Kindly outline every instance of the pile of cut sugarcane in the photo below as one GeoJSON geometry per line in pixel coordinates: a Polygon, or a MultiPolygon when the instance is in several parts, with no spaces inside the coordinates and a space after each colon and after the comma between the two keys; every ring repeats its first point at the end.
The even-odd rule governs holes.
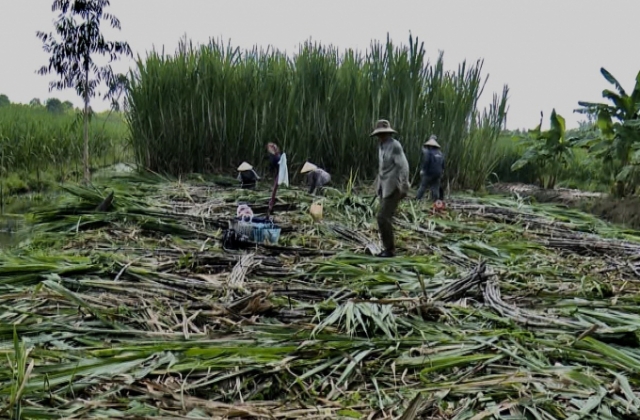
{"type": "Polygon", "coordinates": [[[427,203],[403,202],[397,215],[398,258],[381,260],[370,255],[378,246],[374,214],[363,194],[326,190],[323,222],[315,224],[307,211],[313,199],[298,189],[281,189],[274,213],[283,230],[279,245],[251,244],[238,251],[223,251],[220,239],[239,202],[248,203],[256,213],[266,212],[270,191],[239,191],[204,182],[185,183],[158,178],[129,175],[99,180],[92,188],[69,187],[47,207],[32,211],[20,246],[0,253],[0,348],[6,363],[0,365],[0,418],[196,418],[333,419],[337,418],[404,419],[639,419],[640,401],[640,308],[640,235],[605,223],[578,211],[499,198],[458,197],[449,202],[447,214],[433,216],[427,203]],[[95,210],[112,191],[113,200],[106,211],[95,210]]]}

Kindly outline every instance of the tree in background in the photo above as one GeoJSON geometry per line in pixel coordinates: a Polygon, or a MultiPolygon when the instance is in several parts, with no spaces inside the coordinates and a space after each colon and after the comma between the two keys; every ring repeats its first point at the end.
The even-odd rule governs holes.
{"type": "Polygon", "coordinates": [[[74,108],[73,103],[69,102],[71,101],[66,101],[62,103],[62,105],[63,111],[66,112],[73,111],[74,108]]]}
{"type": "Polygon", "coordinates": [[[59,99],[55,98],[49,98],[46,102],[45,106],[48,112],[52,113],[53,114],[62,114],[64,113],[64,109],[62,103],[59,99]]]}
{"type": "Polygon", "coordinates": [[[100,66],[93,60],[96,55],[108,57],[110,63],[122,55],[133,56],[129,43],[118,41],[106,41],[100,27],[103,21],[107,21],[113,29],[121,29],[119,19],[103,10],[110,5],[110,0],[53,0],[52,11],[59,13],[55,25],[56,36],[52,33],[37,32],[37,36],[43,43],[43,50],[50,54],[49,63],[37,72],[42,75],[56,73],[60,79],[50,83],[50,90],[73,88],[83,100],[84,144],[83,160],[84,172],[84,180],[87,184],[90,180],[89,151],[89,120],[91,116],[90,100],[95,97],[101,84],[105,83],[108,88],[103,98],[112,100],[114,107],[120,92],[126,87],[126,77],[114,73],[110,64],[100,66]]]}
{"type": "Polygon", "coordinates": [[[11,104],[11,103],[7,95],[3,94],[0,94],[0,106],[7,106],[11,104]]]}
{"type": "Polygon", "coordinates": [[[34,107],[41,107],[42,105],[41,100],[38,98],[34,98],[29,102],[29,106],[34,107]]]}
{"type": "Polygon", "coordinates": [[[636,77],[635,87],[629,96],[614,76],[605,69],[601,68],[601,73],[605,79],[615,87],[616,91],[605,89],[602,93],[603,98],[607,99],[609,103],[578,102],[581,107],[574,112],[596,116],[596,125],[598,129],[599,135],[584,139],[580,145],[586,148],[596,157],[600,157],[614,180],[613,194],[622,197],[635,193],[637,186],[640,181],[640,71],[636,77]]]}
{"type": "Polygon", "coordinates": [[[553,109],[550,119],[550,129],[546,131],[541,130],[543,115],[541,112],[541,117],[540,124],[520,140],[527,148],[522,157],[512,165],[512,170],[516,171],[530,164],[534,165],[539,171],[539,183],[542,188],[547,188],[551,189],[555,187],[559,175],[561,171],[568,163],[573,154],[573,145],[576,139],[566,137],[566,128],[565,119],[561,116],[553,109]]]}

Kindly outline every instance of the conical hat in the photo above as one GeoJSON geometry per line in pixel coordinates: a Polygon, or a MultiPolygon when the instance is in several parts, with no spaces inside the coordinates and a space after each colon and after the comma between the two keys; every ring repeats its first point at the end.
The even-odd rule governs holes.
{"type": "Polygon", "coordinates": [[[317,169],[317,166],[309,162],[306,162],[301,170],[301,173],[305,173],[313,171],[317,169]]]}
{"type": "Polygon", "coordinates": [[[441,147],[435,139],[435,137],[431,137],[424,145],[425,146],[430,146],[438,148],[442,148],[441,147]]]}
{"type": "Polygon", "coordinates": [[[245,171],[252,170],[253,168],[249,163],[245,162],[244,162],[236,169],[239,171],[245,171]]]}
{"type": "Polygon", "coordinates": [[[391,126],[388,120],[379,120],[376,124],[376,126],[373,131],[370,135],[372,137],[376,136],[379,134],[386,133],[395,134],[397,133],[391,126]]]}

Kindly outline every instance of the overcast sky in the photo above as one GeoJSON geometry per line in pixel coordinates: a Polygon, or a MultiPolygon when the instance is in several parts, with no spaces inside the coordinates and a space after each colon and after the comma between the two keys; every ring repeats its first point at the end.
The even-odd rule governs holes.
{"type": "MultiPolygon", "coordinates": [[[[605,66],[630,92],[640,67],[640,55],[636,51],[640,30],[636,22],[640,13],[640,0],[389,0],[111,0],[110,11],[121,19],[122,29],[116,38],[128,41],[136,54],[143,55],[154,46],[173,52],[184,34],[195,42],[205,42],[211,37],[222,37],[236,46],[271,45],[283,50],[292,51],[308,38],[346,48],[366,49],[372,39],[384,40],[388,31],[394,43],[406,43],[410,32],[424,41],[429,57],[436,58],[439,50],[445,51],[445,67],[454,68],[464,59],[471,60],[484,59],[484,72],[490,75],[482,105],[488,104],[493,92],[500,92],[504,83],[510,87],[508,128],[530,128],[536,125],[542,110],[547,117],[553,108],[566,118],[569,126],[575,126],[582,116],[573,113],[579,100],[599,100],[603,89],[608,87],[598,70],[605,66]]],[[[51,11],[52,0],[0,0],[0,93],[7,94],[12,102],[28,102],[35,97],[43,99],[53,96],[81,105],[73,91],[48,93],[48,85],[52,77],[36,75],[35,70],[48,61],[35,34],[37,30],[51,31],[54,16],[51,11]]],[[[126,70],[133,62],[127,61],[114,67],[120,71],[126,70]]],[[[94,109],[105,109],[108,105],[95,103],[94,109]]]]}

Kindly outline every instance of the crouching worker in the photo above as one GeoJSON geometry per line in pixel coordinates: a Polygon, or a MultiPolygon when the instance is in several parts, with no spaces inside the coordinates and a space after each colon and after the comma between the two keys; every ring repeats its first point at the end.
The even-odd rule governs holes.
{"type": "Polygon", "coordinates": [[[301,171],[302,174],[308,173],[307,178],[309,189],[309,194],[315,194],[316,191],[320,192],[323,186],[330,182],[331,178],[329,173],[319,168],[315,165],[309,162],[306,162],[301,171]]]}
{"type": "Polygon", "coordinates": [[[255,188],[258,180],[260,179],[256,172],[254,171],[252,166],[246,162],[243,162],[237,169],[239,173],[237,178],[241,184],[241,188],[246,189],[251,189],[255,188]]]}
{"type": "Polygon", "coordinates": [[[435,202],[444,198],[442,193],[441,182],[445,167],[444,156],[438,143],[436,136],[432,135],[429,139],[423,146],[421,166],[421,182],[416,199],[421,200],[428,188],[431,193],[431,200],[435,202]]]}

